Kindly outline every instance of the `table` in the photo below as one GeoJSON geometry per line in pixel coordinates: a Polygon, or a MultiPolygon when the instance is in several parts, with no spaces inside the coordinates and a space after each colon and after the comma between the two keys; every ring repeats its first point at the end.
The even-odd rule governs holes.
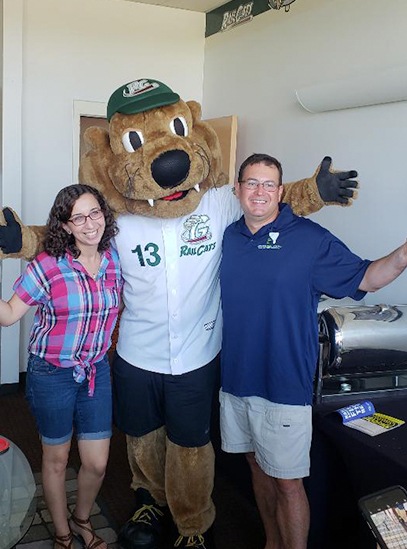
{"type": "Polygon", "coordinates": [[[26,458],[20,449],[11,441],[5,437],[0,437],[0,451],[5,450],[0,453],[0,549],[10,549],[20,541],[30,527],[36,511],[36,496],[35,498],[36,485],[31,468],[26,458]]]}
{"type": "Polygon", "coordinates": [[[311,475],[305,482],[311,508],[311,523],[309,548],[318,549],[322,547],[354,549],[375,549],[375,542],[357,507],[359,497],[396,484],[407,487],[407,396],[370,397],[377,411],[405,420],[406,424],[388,432],[372,437],[343,425],[340,417],[334,410],[343,406],[363,400],[355,398],[343,404],[321,406],[314,408],[314,427],[311,451],[311,475]]]}

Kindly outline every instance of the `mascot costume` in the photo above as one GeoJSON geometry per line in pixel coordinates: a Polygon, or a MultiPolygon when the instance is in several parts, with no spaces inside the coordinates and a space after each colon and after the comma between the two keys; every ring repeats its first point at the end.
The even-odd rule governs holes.
{"type": "MultiPolygon", "coordinates": [[[[160,546],[163,522],[169,510],[177,530],[174,534],[173,547],[197,547],[202,549],[214,547],[211,531],[216,512],[211,497],[214,479],[214,455],[209,432],[212,399],[217,379],[218,357],[221,346],[221,308],[218,276],[223,232],[226,227],[241,216],[240,206],[221,168],[221,150],[215,131],[201,119],[201,106],[195,101],[185,102],[165,84],[153,79],[140,79],[122,86],[113,93],[108,103],[109,131],[94,127],[88,129],[85,137],[90,148],[80,162],[80,181],[94,186],[104,194],[117,216],[120,230],[116,240],[124,277],[123,308],[113,368],[115,423],[127,436],[128,457],[137,504],[136,512],[119,533],[119,543],[126,549],[155,549],[160,546]]],[[[295,213],[302,215],[317,211],[325,204],[350,204],[354,193],[356,172],[332,172],[330,158],[326,156],[312,178],[285,185],[284,201],[290,203],[295,213]]],[[[18,257],[31,258],[40,250],[43,227],[25,227],[11,209],[5,207],[0,231],[1,257],[18,257]]]]}

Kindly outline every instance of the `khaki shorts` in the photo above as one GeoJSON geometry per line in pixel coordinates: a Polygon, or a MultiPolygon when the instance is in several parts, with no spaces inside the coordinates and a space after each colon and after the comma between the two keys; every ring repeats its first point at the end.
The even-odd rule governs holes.
{"type": "Polygon", "coordinates": [[[303,478],[309,475],[310,463],[310,449],[312,434],[312,407],[308,405],[304,406],[278,404],[270,402],[260,397],[236,397],[220,390],[220,420],[222,443],[222,450],[231,453],[243,453],[254,452],[257,463],[266,474],[275,478],[288,479],[303,478]]]}

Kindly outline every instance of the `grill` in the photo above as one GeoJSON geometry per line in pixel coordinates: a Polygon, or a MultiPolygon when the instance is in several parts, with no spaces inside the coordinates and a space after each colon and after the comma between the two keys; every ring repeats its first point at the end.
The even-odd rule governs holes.
{"type": "Polygon", "coordinates": [[[319,314],[319,356],[315,383],[314,402],[319,404],[325,401],[343,400],[348,398],[377,396],[385,394],[407,392],[407,305],[380,305],[370,306],[329,307],[319,314]]]}

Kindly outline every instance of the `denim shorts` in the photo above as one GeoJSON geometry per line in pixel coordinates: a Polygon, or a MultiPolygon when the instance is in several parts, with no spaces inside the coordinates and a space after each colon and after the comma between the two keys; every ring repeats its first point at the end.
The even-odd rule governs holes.
{"type": "Polygon", "coordinates": [[[220,391],[220,402],[221,406],[220,419],[222,442],[222,449],[227,452],[234,453],[245,453],[254,452],[256,461],[260,467],[266,474],[275,478],[288,479],[304,478],[309,475],[310,463],[310,450],[312,434],[312,408],[308,405],[289,405],[274,403],[260,397],[237,397],[226,392],[220,391]]]}
{"type": "Polygon", "coordinates": [[[26,384],[26,395],[31,411],[34,416],[43,443],[50,445],[62,444],[70,440],[74,428],[78,440],[96,440],[110,438],[112,433],[112,403],[110,367],[106,356],[96,364],[95,391],[92,397],[88,396],[88,382],[86,378],[82,383],[77,383],[73,377],[73,368],[56,367],[38,356],[30,354],[28,362],[26,384]]]}

